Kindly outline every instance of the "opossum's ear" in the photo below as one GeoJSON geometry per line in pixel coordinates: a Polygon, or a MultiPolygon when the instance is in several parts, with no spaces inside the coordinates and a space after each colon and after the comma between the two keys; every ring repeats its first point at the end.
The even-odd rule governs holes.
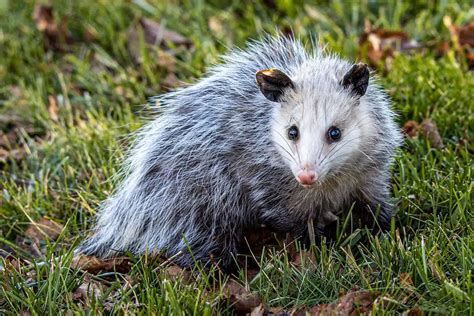
{"type": "Polygon", "coordinates": [[[263,70],[256,72],[256,81],[263,95],[269,100],[274,102],[278,102],[287,88],[294,88],[294,85],[292,81],[286,74],[279,70],[274,68],[263,70]]]}
{"type": "Polygon", "coordinates": [[[370,73],[367,65],[362,63],[358,63],[351,68],[345,75],[341,83],[344,88],[348,88],[357,95],[362,96],[365,94],[368,87],[370,73]]]}

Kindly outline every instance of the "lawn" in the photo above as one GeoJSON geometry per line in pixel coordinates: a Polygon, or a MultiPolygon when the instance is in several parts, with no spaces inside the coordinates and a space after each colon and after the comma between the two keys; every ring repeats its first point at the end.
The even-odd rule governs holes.
{"type": "Polygon", "coordinates": [[[222,1],[50,1],[52,11],[35,9],[35,1],[0,1],[0,314],[22,315],[95,314],[230,314],[252,309],[256,316],[264,312],[304,314],[319,311],[347,313],[370,312],[377,315],[388,313],[474,315],[474,81],[473,68],[474,26],[466,31],[470,48],[463,48],[463,38],[456,30],[474,20],[474,6],[468,1],[360,1],[319,1],[309,4],[294,0],[222,1]],[[398,211],[389,234],[373,237],[361,230],[340,234],[335,242],[298,253],[293,245],[268,248],[247,258],[255,263],[247,265],[241,259],[240,271],[231,278],[213,270],[182,271],[171,263],[149,255],[123,258],[116,266],[93,269],[79,265],[73,257],[73,250],[92,228],[98,206],[118,185],[114,176],[119,170],[130,140],[129,136],[154,115],[148,98],[197,79],[231,47],[245,47],[246,42],[277,30],[296,34],[308,43],[311,38],[344,57],[369,62],[392,99],[399,123],[407,133],[404,145],[399,151],[393,168],[392,187],[398,211]],[[385,42],[394,39],[388,53],[379,55],[369,43],[375,37],[385,42]],[[165,29],[179,33],[168,33],[161,44],[154,31],[165,29]],[[359,41],[364,31],[368,32],[368,40],[359,41]],[[406,32],[389,34],[381,30],[406,32]]]}

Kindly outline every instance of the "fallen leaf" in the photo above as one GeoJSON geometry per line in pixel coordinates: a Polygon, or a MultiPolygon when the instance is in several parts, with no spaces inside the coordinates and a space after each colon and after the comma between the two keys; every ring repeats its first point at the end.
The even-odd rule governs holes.
{"type": "Polygon", "coordinates": [[[409,38],[408,34],[402,31],[387,30],[379,28],[372,28],[370,22],[366,21],[365,30],[359,39],[359,56],[367,58],[371,67],[379,67],[383,61],[384,62],[386,71],[390,70],[391,65],[393,58],[397,52],[407,52],[422,47],[419,43],[409,38]]]}
{"type": "Polygon", "coordinates": [[[191,276],[188,270],[185,270],[180,267],[176,265],[172,265],[165,268],[164,272],[168,277],[170,279],[173,281],[181,280],[182,282],[187,283],[190,279],[191,276]]]}
{"type": "Polygon", "coordinates": [[[288,315],[284,308],[280,307],[271,307],[266,310],[268,313],[268,315],[288,315]]]}
{"type": "Polygon", "coordinates": [[[166,45],[170,43],[177,45],[182,45],[186,46],[191,45],[191,41],[182,35],[174,31],[169,30],[164,27],[164,25],[158,23],[150,19],[144,18],[140,18],[139,23],[142,27],[144,31],[145,39],[148,44],[155,44],[153,45],[161,44],[166,45]]]}
{"type": "Polygon", "coordinates": [[[46,48],[60,51],[65,50],[65,45],[72,43],[72,38],[71,34],[68,29],[67,24],[67,16],[63,17],[59,24],[55,22],[53,8],[51,5],[47,5],[37,4],[34,9],[33,14],[33,19],[35,23],[38,30],[43,33],[45,40],[45,44],[46,48]]]}
{"type": "Polygon", "coordinates": [[[256,307],[253,308],[250,313],[250,316],[263,316],[265,312],[265,308],[263,304],[261,304],[256,307]]]}
{"type": "Polygon", "coordinates": [[[311,308],[303,308],[303,314],[297,314],[300,315],[304,315],[307,313],[311,315],[353,315],[370,314],[372,310],[373,305],[375,301],[381,294],[377,292],[361,291],[351,291],[338,298],[336,302],[329,304],[322,304],[315,306],[311,308]]]}
{"type": "Polygon", "coordinates": [[[225,297],[229,299],[234,309],[238,313],[249,313],[255,308],[259,306],[262,302],[261,298],[255,293],[251,293],[243,286],[238,283],[235,280],[231,279],[226,282],[223,288],[223,292],[225,297]]]}
{"type": "Polygon", "coordinates": [[[468,63],[469,69],[474,69],[474,22],[470,22],[470,23],[462,26],[458,26],[454,25],[450,16],[444,16],[443,22],[450,32],[451,36],[451,41],[458,55],[461,55],[466,57],[468,63]]]}
{"type": "Polygon", "coordinates": [[[436,124],[433,120],[429,119],[424,119],[420,125],[420,129],[424,134],[430,142],[432,147],[434,148],[441,149],[445,147],[445,146],[442,139],[440,135],[436,124]]]}
{"type": "Polygon", "coordinates": [[[474,21],[466,25],[458,27],[457,30],[459,38],[459,42],[461,46],[467,45],[473,47],[474,47],[474,21]]]}
{"type": "Polygon", "coordinates": [[[127,257],[116,257],[112,258],[102,259],[92,256],[88,256],[80,254],[74,257],[71,264],[71,268],[76,269],[84,270],[92,274],[97,274],[100,272],[108,272],[115,271],[123,273],[130,271],[131,265],[130,259],[127,257]]]}
{"type": "Polygon", "coordinates": [[[223,36],[224,34],[224,27],[223,22],[220,18],[215,16],[211,16],[208,20],[208,26],[211,31],[212,32],[217,36],[223,36]]]}
{"type": "Polygon", "coordinates": [[[85,41],[88,42],[92,42],[97,38],[99,33],[95,27],[89,24],[88,23],[85,27],[84,36],[85,41]]]}
{"type": "Polygon", "coordinates": [[[27,156],[27,152],[24,150],[20,149],[6,150],[0,147],[0,163],[5,163],[10,159],[12,159],[18,162],[22,160],[27,156]]]}
{"type": "Polygon", "coordinates": [[[138,22],[129,29],[127,46],[130,53],[136,63],[141,63],[140,41],[139,32],[143,32],[144,40],[145,44],[152,46],[157,45],[164,49],[168,49],[172,46],[182,46],[188,49],[192,47],[192,42],[181,34],[167,29],[161,24],[150,19],[141,17],[138,22]]]}
{"type": "Polygon", "coordinates": [[[297,308],[293,308],[289,313],[290,316],[306,316],[308,312],[309,313],[310,313],[307,307],[295,307],[297,308]]]}
{"type": "Polygon", "coordinates": [[[34,223],[31,223],[25,232],[25,235],[33,240],[38,244],[42,241],[46,239],[52,240],[56,240],[61,233],[63,229],[63,225],[56,222],[48,218],[44,217],[39,221],[34,223]]]}
{"type": "Polygon", "coordinates": [[[405,272],[401,274],[399,278],[400,279],[400,283],[403,287],[408,288],[412,288],[413,286],[413,281],[411,277],[408,273],[405,272]]]}
{"type": "Polygon", "coordinates": [[[49,97],[48,95],[48,111],[52,120],[54,121],[58,121],[59,119],[59,108],[57,104],[57,98],[54,96],[50,95],[49,97]]]}
{"type": "Polygon", "coordinates": [[[310,250],[304,250],[297,252],[292,258],[291,262],[294,266],[299,267],[304,267],[312,269],[316,269],[316,258],[314,252],[310,250]]]}
{"type": "Polygon", "coordinates": [[[414,308],[413,308],[409,310],[408,311],[403,313],[403,315],[410,316],[421,316],[425,315],[423,311],[417,307],[416,307],[414,308]]]}
{"type": "Polygon", "coordinates": [[[165,78],[161,81],[161,85],[165,88],[175,88],[179,86],[180,84],[180,82],[176,75],[173,73],[168,73],[165,78]]]}
{"type": "Polygon", "coordinates": [[[410,120],[404,124],[404,125],[402,129],[404,133],[405,134],[410,137],[413,138],[417,136],[419,131],[419,125],[416,121],[410,120]]]}
{"type": "Polygon", "coordinates": [[[173,72],[173,74],[176,70],[176,58],[171,54],[161,50],[158,54],[158,65],[169,72],[173,72]]]}
{"type": "Polygon", "coordinates": [[[88,308],[90,307],[89,302],[91,302],[93,298],[97,299],[101,297],[107,287],[103,284],[91,278],[90,275],[86,274],[83,281],[79,286],[73,293],[72,297],[74,301],[80,301],[84,302],[84,305],[88,308]]]}

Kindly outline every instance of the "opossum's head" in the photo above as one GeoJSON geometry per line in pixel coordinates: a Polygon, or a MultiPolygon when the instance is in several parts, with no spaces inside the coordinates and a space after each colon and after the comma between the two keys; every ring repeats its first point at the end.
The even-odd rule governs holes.
{"type": "Polygon", "coordinates": [[[373,137],[376,133],[376,125],[370,115],[370,105],[365,96],[369,81],[369,70],[365,64],[357,64],[353,66],[343,63],[335,63],[334,67],[328,67],[328,63],[307,62],[292,78],[278,69],[270,69],[259,71],[256,75],[257,83],[263,95],[269,100],[276,103],[271,125],[273,141],[298,182],[305,187],[309,187],[323,183],[332,176],[339,176],[357,168],[357,164],[369,161],[370,157],[364,150],[364,143],[373,141],[373,137]]]}

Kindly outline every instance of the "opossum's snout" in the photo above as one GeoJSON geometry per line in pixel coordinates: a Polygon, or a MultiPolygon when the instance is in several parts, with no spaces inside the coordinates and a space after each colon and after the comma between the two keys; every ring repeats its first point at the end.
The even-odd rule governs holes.
{"type": "Polygon", "coordinates": [[[307,164],[297,173],[296,178],[297,180],[303,187],[307,188],[312,186],[318,179],[318,175],[314,170],[314,166],[312,165],[307,164]]]}

